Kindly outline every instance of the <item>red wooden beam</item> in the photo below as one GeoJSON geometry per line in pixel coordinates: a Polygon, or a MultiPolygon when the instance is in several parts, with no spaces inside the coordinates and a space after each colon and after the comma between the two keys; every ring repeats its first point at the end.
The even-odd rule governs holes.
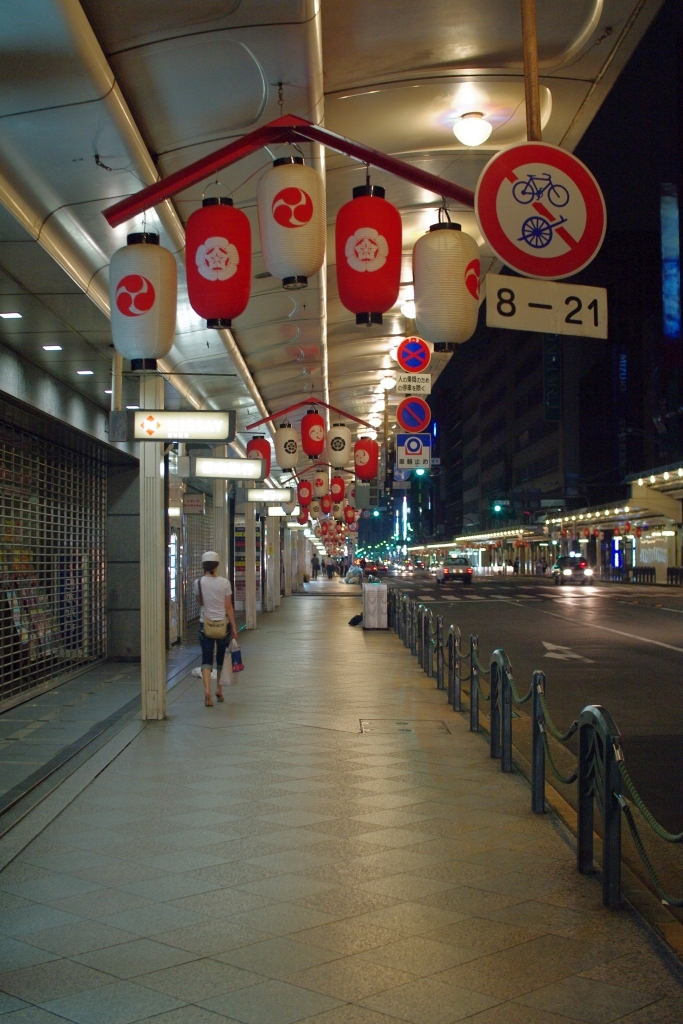
{"type": "Polygon", "coordinates": [[[316,141],[329,148],[391,173],[436,194],[470,207],[474,206],[474,193],[470,190],[376,150],[345,138],[295,115],[285,115],[244,136],[106,209],[103,213],[109,224],[115,227],[225,168],[267,145],[300,140],[316,141]]]}
{"type": "Polygon", "coordinates": [[[289,119],[282,118],[261,127],[214,152],[124,199],[103,211],[104,216],[112,227],[116,227],[135,216],[173,196],[226,167],[238,162],[264,146],[289,141],[290,131],[280,123],[289,119]]]}
{"type": "Polygon", "coordinates": [[[371,424],[356,417],[343,410],[328,404],[322,400],[318,399],[313,396],[309,396],[308,398],[284,409],[278,411],[260,420],[246,426],[245,430],[251,430],[263,424],[294,411],[305,406],[313,406],[320,405],[340,415],[357,423],[372,429],[371,424]]]}

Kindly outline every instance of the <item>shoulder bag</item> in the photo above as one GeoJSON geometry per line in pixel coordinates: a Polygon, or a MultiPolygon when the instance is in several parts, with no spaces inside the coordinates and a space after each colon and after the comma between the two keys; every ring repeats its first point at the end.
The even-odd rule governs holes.
{"type": "MultiPolygon", "coordinates": [[[[203,631],[206,637],[212,639],[224,639],[227,634],[227,617],[225,616],[219,619],[210,619],[204,614],[203,631]]],[[[199,598],[200,605],[204,608],[203,593],[202,595],[201,577],[198,582],[199,598]]]]}

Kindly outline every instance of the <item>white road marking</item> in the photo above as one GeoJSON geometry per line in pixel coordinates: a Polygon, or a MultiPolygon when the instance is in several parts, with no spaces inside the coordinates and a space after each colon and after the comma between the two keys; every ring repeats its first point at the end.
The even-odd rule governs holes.
{"type": "Polygon", "coordinates": [[[463,598],[452,595],[443,595],[442,600],[454,602],[463,600],[461,599],[463,598]]]}
{"type": "Polygon", "coordinates": [[[677,613],[679,614],[683,614],[683,609],[680,609],[670,608],[666,606],[662,606],[661,610],[664,610],[677,613]]]}
{"type": "MultiPolygon", "coordinates": [[[[667,644],[663,642],[633,634],[612,628],[599,625],[588,620],[581,623],[583,627],[593,628],[657,646],[683,654],[683,648],[667,644]]],[[[539,608],[538,612],[561,620],[570,623],[575,629],[577,624],[575,620],[539,608]]]]}
{"type": "Polygon", "coordinates": [[[544,657],[560,660],[576,660],[589,663],[594,663],[593,661],[573,652],[569,647],[562,645],[558,645],[545,641],[541,641],[546,650],[544,657]]]}

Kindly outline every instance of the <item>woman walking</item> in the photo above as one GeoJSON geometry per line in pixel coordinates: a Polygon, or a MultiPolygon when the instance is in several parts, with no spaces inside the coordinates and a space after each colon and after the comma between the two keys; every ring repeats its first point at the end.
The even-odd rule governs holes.
{"type": "Polygon", "coordinates": [[[214,659],[214,649],[217,672],[216,699],[220,702],[224,701],[221,684],[221,676],[226,650],[232,636],[237,636],[237,630],[231,596],[232,592],[230,582],[224,577],[216,575],[220,556],[214,551],[206,551],[202,557],[203,576],[194,583],[194,592],[200,606],[200,619],[199,638],[202,651],[202,675],[206,707],[213,706],[210,685],[214,659]]]}

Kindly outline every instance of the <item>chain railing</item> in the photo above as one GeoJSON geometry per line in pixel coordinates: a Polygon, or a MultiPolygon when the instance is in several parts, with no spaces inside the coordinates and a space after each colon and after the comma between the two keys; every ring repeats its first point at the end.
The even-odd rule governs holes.
{"type": "Polygon", "coordinates": [[[631,805],[636,807],[647,825],[661,841],[672,844],[683,844],[683,833],[670,833],[660,825],[646,806],[627,771],[618,728],[607,710],[597,705],[588,705],[564,732],[553,722],[547,702],[545,674],[539,670],[533,672],[530,688],[522,697],[517,690],[510,660],[502,647],[493,651],[487,669],[479,659],[479,636],[470,634],[468,652],[463,654],[461,631],[454,623],[445,630],[443,617],[394,587],[389,589],[389,623],[429,677],[435,677],[437,689],[446,691],[448,704],[456,712],[469,711],[469,730],[480,732],[480,702],[490,703],[489,736],[491,758],[500,759],[502,772],[513,771],[512,707],[531,702],[531,810],[536,814],[546,813],[545,785],[547,768],[556,781],[565,786],[577,784],[577,867],[580,873],[594,872],[594,819],[596,802],[602,823],[602,881],[603,903],[612,909],[621,906],[621,817],[623,812],[631,838],[655,892],[666,905],[683,908],[683,899],[666,893],[639,832],[631,805]],[[578,756],[575,768],[567,775],[557,766],[549,738],[562,745],[578,733],[578,756]],[[469,683],[469,710],[463,707],[463,683],[469,683]],[[481,676],[490,677],[488,693],[481,686],[481,676]]]}

